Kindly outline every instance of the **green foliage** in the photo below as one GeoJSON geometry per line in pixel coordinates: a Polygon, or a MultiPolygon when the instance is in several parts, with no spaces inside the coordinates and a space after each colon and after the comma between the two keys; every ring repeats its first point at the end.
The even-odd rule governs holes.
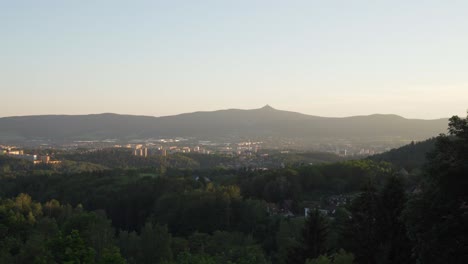
{"type": "Polygon", "coordinates": [[[100,262],[99,260],[99,264],[126,264],[127,262],[121,255],[119,248],[118,248],[114,246],[108,249],[107,248],[103,250],[102,256],[100,262]]]}
{"type": "Polygon", "coordinates": [[[128,263],[136,263],[137,258],[140,254],[140,247],[141,241],[139,235],[134,231],[130,232],[126,231],[122,231],[119,233],[118,240],[118,244],[121,250],[123,256],[127,259],[128,263]]]}
{"type": "Polygon", "coordinates": [[[418,263],[468,263],[468,205],[468,129],[468,119],[455,116],[450,119],[449,128],[450,135],[441,135],[436,140],[435,149],[428,157],[428,162],[424,169],[425,184],[421,186],[422,191],[411,199],[405,211],[406,226],[410,237],[415,244],[414,251],[418,263]]]}
{"type": "Polygon", "coordinates": [[[60,164],[33,164],[32,162],[24,160],[6,156],[0,155],[0,178],[13,178],[20,177],[26,175],[50,175],[56,173],[70,174],[87,172],[100,171],[107,170],[108,168],[104,166],[87,162],[79,162],[64,160],[62,160],[60,164]]]}
{"type": "Polygon", "coordinates": [[[308,259],[313,259],[318,257],[328,251],[328,247],[327,243],[329,228],[328,224],[328,220],[317,210],[312,210],[309,214],[302,230],[302,236],[299,242],[299,246],[293,247],[290,251],[288,255],[288,263],[304,263],[308,259]]]}
{"type": "Polygon", "coordinates": [[[304,249],[307,253],[307,258],[317,256],[321,254],[326,252],[328,248],[327,242],[327,238],[329,230],[328,221],[318,210],[313,210],[315,211],[310,212],[303,229],[302,233],[302,237],[304,244],[304,249]]]}
{"type": "Polygon", "coordinates": [[[377,256],[379,263],[398,263],[402,264],[407,263],[413,263],[414,261],[411,256],[411,244],[408,237],[406,228],[402,218],[402,212],[407,201],[403,183],[400,177],[395,176],[390,178],[379,195],[377,220],[378,224],[377,229],[377,234],[380,246],[377,256]]]}
{"type": "Polygon", "coordinates": [[[332,264],[332,261],[326,256],[322,255],[317,258],[311,260],[307,260],[306,263],[307,264],[332,264]]]}
{"type": "Polygon", "coordinates": [[[402,179],[396,176],[391,176],[387,181],[383,189],[378,192],[373,184],[369,182],[364,186],[362,192],[353,202],[349,208],[349,215],[345,212],[341,215],[337,215],[334,222],[335,227],[342,235],[342,240],[337,243],[336,246],[342,246],[355,254],[358,263],[413,263],[411,256],[411,244],[407,236],[405,225],[402,219],[402,214],[406,201],[406,196],[402,179]]]}
{"type": "Polygon", "coordinates": [[[209,155],[196,153],[186,153],[182,154],[182,153],[177,155],[182,156],[183,156],[188,158],[196,162],[199,168],[204,169],[220,167],[224,164],[228,163],[236,159],[235,157],[216,154],[209,155]]]}
{"type": "Polygon", "coordinates": [[[94,249],[99,257],[102,255],[104,250],[108,250],[114,246],[115,242],[115,232],[111,224],[110,220],[108,220],[103,212],[82,212],[82,213],[73,215],[68,218],[63,224],[63,228],[62,229],[66,232],[70,232],[73,230],[77,230],[80,232],[81,236],[86,242],[89,245],[94,249]]]}
{"type": "Polygon", "coordinates": [[[341,248],[338,252],[330,256],[322,255],[317,258],[313,259],[306,260],[306,264],[353,264],[354,262],[354,258],[353,254],[349,253],[348,253],[342,249],[341,248]]]}
{"type": "Polygon", "coordinates": [[[33,201],[29,195],[21,194],[14,199],[0,200],[0,261],[6,260],[10,263],[93,263],[103,261],[110,258],[117,259],[118,255],[114,243],[114,233],[109,221],[103,215],[87,212],[79,207],[74,209],[67,205],[62,205],[56,200],[49,201],[43,205],[33,201]]]}
{"type": "Polygon", "coordinates": [[[347,221],[343,236],[344,236],[344,247],[355,254],[357,262],[361,264],[367,264],[365,263],[373,264],[376,260],[376,253],[378,249],[378,239],[377,234],[378,224],[377,220],[378,214],[377,192],[375,186],[369,181],[363,188],[362,192],[353,202],[350,208],[351,215],[348,221],[347,221]]]}
{"type": "Polygon", "coordinates": [[[183,155],[170,155],[166,157],[158,156],[152,156],[144,157],[134,156],[131,149],[124,149],[110,148],[96,151],[88,152],[67,153],[60,156],[61,158],[77,162],[81,162],[97,164],[110,168],[127,168],[125,169],[134,168],[152,168],[160,172],[167,167],[186,168],[199,168],[200,166],[198,162],[191,158],[183,155]]]}
{"type": "Polygon", "coordinates": [[[147,264],[156,263],[161,263],[164,261],[168,261],[172,260],[171,239],[172,239],[171,235],[168,231],[167,227],[163,226],[155,225],[154,226],[150,223],[146,223],[141,231],[139,249],[140,247],[140,253],[137,257],[137,263],[147,264]]]}
{"type": "Polygon", "coordinates": [[[377,161],[384,161],[389,162],[398,167],[403,168],[410,172],[423,167],[427,160],[426,159],[427,154],[434,150],[436,139],[432,138],[427,140],[419,142],[412,142],[409,144],[396,149],[393,149],[387,152],[369,157],[370,160],[377,161]]]}
{"type": "Polygon", "coordinates": [[[279,263],[288,263],[288,253],[292,250],[296,248],[300,247],[301,235],[302,229],[304,226],[304,221],[299,222],[292,219],[281,219],[278,230],[276,234],[276,241],[277,250],[276,261],[279,263]]]}
{"type": "Polygon", "coordinates": [[[301,166],[305,164],[314,164],[325,163],[338,162],[344,159],[339,156],[333,153],[319,152],[305,152],[301,153],[295,153],[281,154],[279,153],[270,155],[270,157],[274,163],[279,164],[284,164],[289,167],[292,166],[301,166]]]}
{"type": "Polygon", "coordinates": [[[176,263],[179,264],[217,264],[217,263],[214,257],[204,254],[197,254],[193,255],[188,252],[182,252],[182,253],[178,255],[176,263]]]}
{"type": "Polygon", "coordinates": [[[252,237],[238,232],[234,232],[216,231],[211,235],[200,233],[195,233],[191,236],[188,239],[190,247],[190,253],[199,256],[204,256],[208,255],[212,257],[208,259],[215,260],[215,263],[227,263],[250,264],[258,263],[259,264],[266,264],[267,260],[261,247],[255,243],[252,237]]]}
{"type": "Polygon", "coordinates": [[[70,234],[64,237],[61,234],[56,238],[50,241],[47,246],[49,250],[49,254],[43,257],[39,257],[37,261],[41,263],[68,263],[72,264],[79,263],[95,263],[94,258],[95,252],[92,248],[87,246],[77,230],[73,230],[70,234]]]}
{"type": "Polygon", "coordinates": [[[342,249],[339,250],[339,251],[332,256],[333,260],[333,264],[353,264],[354,262],[354,255],[345,251],[342,249]]]}
{"type": "Polygon", "coordinates": [[[382,185],[389,176],[393,173],[391,165],[383,162],[379,163],[368,160],[358,160],[335,163],[303,166],[293,169],[284,169],[262,172],[253,172],[248,175],[242,175],[239,180],[243,196],[266,200],[269,202],[279,203],[288,200],[298,201],[311,194],[316,192],[327,193],[347,193],[359,191],[360,187],[371,177],[377,184],[382,185]]]}
{"type": "Polygon", "coordinates": [[[30,162],[25,160],[15,158],[0,154],[0,177],[14,177],[18,175],[24,174],[27,171],[33,170],[32,169],[34,165],[30,162]]]}
{"type": "Polygon", "coordinates": [[[148,221],[142,229],[140,233],[123,231],[119,235],[119,245],[122,250],[123,257],[124,255],[129,263],[165,263],[173,260],[173,254],[171,246],[172,240],[172,236],[169,232],[166,226],[154,225],[148,221]]]}

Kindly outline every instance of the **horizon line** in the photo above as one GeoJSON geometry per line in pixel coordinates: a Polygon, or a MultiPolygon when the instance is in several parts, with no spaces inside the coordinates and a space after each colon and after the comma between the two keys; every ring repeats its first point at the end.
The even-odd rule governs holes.
{"type": "Polygon", "coordinates": [[[137,117],[150,117],[157,118],[170,117],[189,114],[202,113],[208,113],[224,111],[246,111],[265,110],[272,111],[287,112],[310,116],[322,118],[349,118],[358,117],[383,116],[393,116],[405,119],[412,120],[435,120],[448,119],[451,117],[427,118],[422,118],[406,117],[402,115],[391,113],[379,113],[363,114],[347,116],[326,116],[310,114],[294,111],[278,109],[267,104],[262,107],[258,108],[240,109],[242,108],[229,108],[213,110],[204,110],[188,112],[183,112],[175,114],[161,115],[160,116],[154,115],[136,114],[132,114],[112,112],[91,113],[69,114],[36,114],[20,115],[4,116],[0,116],[1,119],[6,118],[30,117],[49,116],[81,116],[104,115],[134,116],[137,117]]]}

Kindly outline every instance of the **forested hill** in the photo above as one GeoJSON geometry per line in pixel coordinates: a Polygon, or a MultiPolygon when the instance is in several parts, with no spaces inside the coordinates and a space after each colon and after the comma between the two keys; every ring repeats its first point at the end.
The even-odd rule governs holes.
{"type": "Polygon", "coordinates": [[[369,139],[398,139],[423,140],[446,131],[447,119],[426,120],[408,119],[395,115],[374,115],[337,118],[320,117],[275,109],[269,106],[258,109],[246,110],[234,109],[206,112],[197,112],[172,116],[158,117],[109,114],[83,115],[53,115],[10,117],[0,118],[0,141],[19,141],[28,139],[63,140],[94,140],[114,138],[119,139],[127,139],[157,137],[196,137],[202,139],[245,137],[274,137],[307,139],[316,141],[325,139],[330,140],[348,138],[369,139]]]}
{"type": "Polygon", "coordinates": [[[376,161],[384,161],[389,162],[393,164],[398,167],[403,168],[409,171],[419,168],[426,162],[427,154],[433,150],[435,145],[436,139],[432,138],[427,140],[406,145],[399,148],[393,149],[389,151],[384,153],[371,156],[369,159],[376,161]]]}

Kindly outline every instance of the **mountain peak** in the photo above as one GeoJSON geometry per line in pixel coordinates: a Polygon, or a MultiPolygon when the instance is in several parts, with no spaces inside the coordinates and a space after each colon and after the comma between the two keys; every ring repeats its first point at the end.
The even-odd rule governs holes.
{"type": "Polygon", "coordinates": [[[267,104],[268,105],[266,105],[259,109],[262,110],[276,110],[276,109],[267,104]]]}

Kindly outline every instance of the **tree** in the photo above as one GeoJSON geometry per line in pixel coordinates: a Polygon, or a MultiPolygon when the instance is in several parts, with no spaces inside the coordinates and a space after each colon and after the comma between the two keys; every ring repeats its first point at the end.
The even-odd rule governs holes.
{"type": "Polygon", "coordinates": [[[177,264],[217,264],[216,260],[212,257],[208,255],[204,254],[197,254],[193,255],[188,252],[183,252],[177,256],[177,264]]]}
{"type": "Polygon", "coordinates": [[[113,247],[111,248],[107,248],[103,250],[102,256],[99,262],[99,264],[125,264],[127,263],[125,259],[121,256],[120,251],[117,247],[113,247]]]}
{"type": "Polygon", "coordinates": [[[135,232],[121,231],[119,234],[119,246],[123,255],[128,261],[130,263],[136,263],[136,260],[139,254],[140,246],[140,239],[139,235],[135,232]]]}
{"type": "Polygon", "coordinates": [[[345,251],[342,249],[340,249],[333,257],[333,263],[336,264],[353,264],[354,262],[354,255],[345,251]]]}
{"type": "Polygon", "coordinates": [[[331,256],[322,255],[315,259],[310,260],[310,259],[306,261],[306,264],[353,264],[354,260],[354,258],[353,254],[349,253],[348,253],[342,249],[339,250],[339,251],[331,256]]]}
{"type": "Polygon", "coordinates": [[[288,255],[290,263],[304,263],[308,259],[312,259],[316,258],[321,255],[327,253],[328,247],[327,248],[328,232],[328,221],[318,210],[310,211],[305,223],[302,232],[302,238],[299,247],[293,248],[288,255]]]}
{"type": "Polygon", "coordinates": [[[75,213],[72,217],[71,215],[64,224],[64,230],[67,232],[71,232],[71,230],[78,230],[81,236],[85,241],[89,245],[96,250],[97,257],[101,256],[104,249],[108,249],[113,247],[115,243],[115,232],[110,222],[102,211],[98,212],[89,212],[84,211],[75,213]]]}
{"type": "Polygon", "coordinates": [[[349,208],[351,215],[346,224],[343,235],[345,249],[355,254],[357,262],[361,264],[372,264],[376,263],[376,253],[378,249],[377,228],[377,196],[376,189],[372,182],[368,181],[368,183],[364,186],[360,195],[354,200],[349,208]]]}
{"type": "Polygon", "coordinates": [[[252,237],[238,232],[216,231],[210,236],[198,234],[191,239],[190,244],[193,244],[193,238],[197,240],[196,244],[198,244],[198,253],[207,254],[214,257],[217,263],[222,263],[257,264],[266,264],[267,262],[262,249],[259,245],[256,244],[252,237]]]}
{"type": "Polygon", "coordinates": [[[148,222],[145,225],[141,231],[139,248],[140,252],[138,259],[138,263],[148,264],[159,263],[172,260],[171,241],[172,237],[167,228],[167,226],[154,225],[148,222]]]}
{"type": "Polygon", "coordinates": [[[411,257],[411,244],[407,236],[407,231],[404,223],[402,219],[402,214],[406,201],[406,196],[404,186],[401,178],[395,175],[395,176],[389,178],[379,196],[379,205],[377,219],[377,239],[379,242],[380,247],[378,255],[379,263],[399,263],[401,264],[414,262],[411,257]]]}
{"type": "Polygon", "coordinates": [[[455,116],[449,119],[449,135],[441,135],[437,138],[434,151],[429,154],[424,170],[424,177],[425,181],[420,194],[411,199],[405,211],[406,224],[410,238],[415,244],[413,250],[419,263],[432,263],[436,264],[449,263],[468,263],[468,120],[455,116]]]}
{"type": "Polygon", "coordinates": [[[310,260],[308,260],[307,259],[306,264],[332,264],[332,261],[327,256],[323,255],[322,255],[317,258],[310,260]]]}
{"type": "Polygon", "coordinates": [[[277,251],[276,258],[279,263],[288,263],[288,259],[289,251],[296,248],[300,247],[299,241],[301,236],[301,232],[304,224],[303,221],[299,223],[298,222],[288,218],[289,219],[283,219],[280,221],[278,229],[276,235],[276,245],[277,251]]]}
{"type": "Polygon", "coordinates": [[[51,241],[48,245],[49,253],[48,255],[39,257],[37,261],[41,263],[94,263],[95,252],[92,248],[88,247],[82,238],[77,230],[73,230],[70,234],[64,237],[60,235],[55,239],[51,241]]]}

